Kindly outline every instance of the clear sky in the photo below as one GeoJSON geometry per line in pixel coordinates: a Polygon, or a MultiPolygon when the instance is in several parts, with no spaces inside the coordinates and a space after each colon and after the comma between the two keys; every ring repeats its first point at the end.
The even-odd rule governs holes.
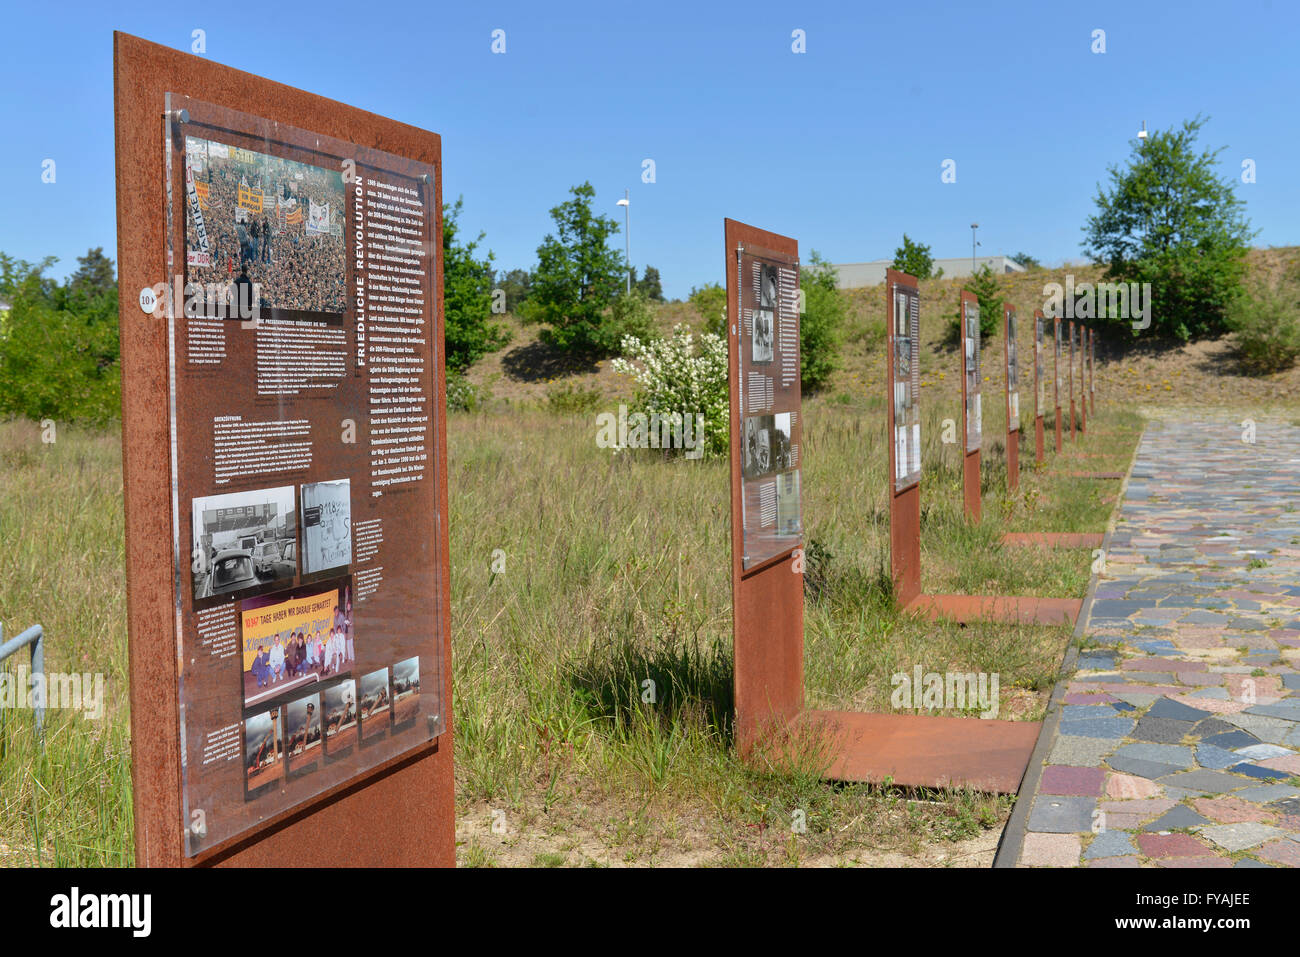
{"type": "Polygon", "coordinates": [[[1027,252],[1050,264],[1080,257],[1081,228],[1107,166],[1124,159],[1138,127],[1168,128],[1200,112],[1210,117],[1201,144],[1224,147],[1223,172],[1239,178],[1243,158],[1256,161],[1257,183],[1237,186],[1262,245],[1300,244],[1300,5],[1280,0],[1238,6],[1201,2],[881,4],[749,3],[375,3],[51,3],[6,3],[0,35],[0,177],[0,250],[30,261],[56,254],[61,277],[89,247],[101,245],[116,260],[111,33],[115,28],[188,51],[196,28],[205,31],[206,57],[442,134],[445,198],[464,195],[464,227],[485,233],[499,268],[530,267],[555,207],[573,184],[591,180],[601,212],[623,218],[615,202],[630,188],[632,261],[658,267],[670,297],[723,277],[722,219],[728,216],[797,238],[805,261],[813,248],[836,263],[888,258],[906,231],[942,257],[970,254],[970,222],[980,222],[981,254],[1027,252]],[[656,183],[642,183],[642,160],[655,160],[656,183]],[[56,160],[56,183],[41,181],[43,160],[56,160]],[[956,161],[956,183],[940,182],[945,159],[956,161]],[[506,53],[491,53],[494,29],[505,30],[506,53]],[[1105,30],[1105,54],[1090,52],[1096,29],[1105,30]],[[806,53],[791,52],[795,29],[806,35],[806,53]]]}

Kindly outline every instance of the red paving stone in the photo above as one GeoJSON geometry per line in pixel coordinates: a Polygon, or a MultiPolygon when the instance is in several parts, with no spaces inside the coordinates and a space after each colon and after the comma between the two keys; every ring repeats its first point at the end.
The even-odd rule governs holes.
{"type": "Polygon", "coordinates": [[[1202,857],[1207,855],[1208,849],[1189,835],[1176,833],[1166,835],[1154,833],[1142,833],[1137,835],[1138,846],[1144,856],[1156,859],[1162,859],[1174,857],[1202,857]]]}
{"type": "Polygon", "coordinates": [[[1269,759],[1258,763],[1265,767],[1294,774],[1300,775],[1300,755],[1290,755],[1269,759]]]}
{"type": "Polygon", "coordinates": [[[1240,698],[1248,689],[1258,699],[1268,696],[1276,697],[1281,695],[1281,680],[1275,676],[1263,676],[1255,677],[1250,675],[1228,674],[1225,682],[1230,694],[1235,698],[1240,698]]]}
{"type": "Polygon", "coordinates": [[[1156,862],[1161,868],[1231,868],[1234,863],[1226,857],[1206,856],[1195,857],[1175,857],[1162,859],[1156,862]]]}
{"type": "Polygon", "coordinates": [[[1098,859],[1087,862],[1086,866],[1090,869],[1131,868],[1136,868],[1141,866],[1139,858],[1131,855],[1124,856],[1098,859]]]}
{"type": "Polygon", "coordinates": [[[1191,801],[1193,808],[1202,815],[1216,822],[1224,824],[1253,822],[1262,823],[1272,823],[1274,815],[1263,810],[1258,806],[1234,797],[1224,797],[1222,798],[1202,798],[1191,801]]]}
{"type": "Polygon", "coordinates": [[[1107,827],[1111,829],[1134,830],[1141,826],[1147,815],[1113,812],[1107,812],[1105,820],[1107,827]]]}
{"type": "Polygon", "coordinates": [[[1054,834],[1031,832],[1026,834],[1020,860],[1020,864],[1036,866],[1071,867],[1078,866],[1082,852],[1081,838],[1073,834],[1054,834]]]}
{"type": "Polygon", "coordinates": [[[1295,867],[1300,865],[1300,843],[1290,840],[1279,840],[1266,844],[1254,852],[1262,859],[1295,867]]]}
{"type": "Polygon", "coordinates": [[[1115,799],[1123,799],[1127,801],[1149,798],[1161,792],[1161,787],[1153,781],[1136,776],[1118,773],[1112,773],[1106,784],[1106,795],[1115,799]]]}
{"type": "Polygon", "coordinates": [[[1104,774],[1103,769],[1055,765],[1045,767],[1039,787],[1040,792],[1045,794],[1079,796],[1101,796],[1104,774]]]}
{"type": "Polygon", "coordinates": [[[1067,694],[1064,699],[1065,704],[1078,705],[1089,705],[1110,704],[1121,700],[1107,693],[1098,693],[1079,693],[1067,694]]]}

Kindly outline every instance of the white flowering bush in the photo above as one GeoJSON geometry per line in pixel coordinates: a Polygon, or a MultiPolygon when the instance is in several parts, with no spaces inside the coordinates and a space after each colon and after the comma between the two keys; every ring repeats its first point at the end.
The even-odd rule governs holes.
{"type": "Polygon", "coordinates": [[[613,359],[612,366],[616,372],[633,378],[639,386],[636,400],[640,413],[655,414],[676,424],[683,415],[704,414],[704,447],[706,454],[725,454],[728,448],[729,421],[728,366],[727,344],[723,338],[710,332],[695,337],[685,325],[674,325],[671,337],[643,340],[634,336],[626,336],[621,342],[623,357],[613,359]]]}

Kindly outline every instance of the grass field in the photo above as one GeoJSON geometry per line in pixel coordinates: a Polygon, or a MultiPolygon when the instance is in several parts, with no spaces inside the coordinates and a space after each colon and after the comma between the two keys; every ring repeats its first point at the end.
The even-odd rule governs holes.
{"type": "MultiPolygon", "coordinates": [[[[988,864],[1012,800],[967,792],[925,793],[823,782],[816,759],[786,774],[742,764],[733,752],[728,480],[725,460],[664,460],[655,452],[614,453],[596,446],[595,412],[611,410],[631,389],[603,363],[549,378],[525,372],[520,354],[550,369],[532,330],[516,326],[516,340],[478,366],[472,377],[497,393],[480,411],[449,416],[449,472],[458,858],[463,865],[988,864]],[[643,705],[639,692],[647,677],[656,683],[657,702],[643,705]],[[803,812],[807,833],[790,831],[795,811],[803,812]],[[491,571],[495,549],[505,552],[505,571],[491,571]]],[[[47,669],[104,673],[109,705],[103,721],[51,712],[44,755],[38,758],[29,711],[0,710],[0,864],[131,864],[128,685],[119,435],[63,428],[49,445],[32,422],[7,422],[0,424],[0,615],[10,635],[37,621],[47,627],[47,669]]],[[[805,688],[809,708],[888,711],[892,674],[913,670],[999,673],[999,718],[1038,720],[1070,637],[1065,628],[932,624],[897,615],[889,583],[883,352],[883,298],[878,289],[853,292],[842,367],[822,394],[805,398],[804,513],[808,559],[805,604],[805,688]]],[[[1005,531],[1105,531],[1121,483],[1069,477],[1066,471],[1126,471],[1142,426],[1142,404],[1186,405],[1182,352],[1110,354],[1096,371],[1101,404],[1085,438],[1054,455],[1049,416],[1046,464],[1032,466],[1032,298],[1020,305],[1023,424],[1020,491],[1007,493],[1001,339],[984,343],[983,523],[971,527],[960,514],[959,445],[941,441],[946,423],[960,437],[958,353],[944,341],[957,286],[943,279],[923,284],[921,394],[923,412],[922,563],[926,591],[1078,597],[1086,590],[1092,558],[1087,550],[1004,549],[998,542],[1005,531]]],[[[1268,394],[1197,385],[1203,401],[1256,406],[1268,394]]],[[[1008,281],[1008,299],[1027,298],[1050,274],[1008,281]]],[[[690,307],[670,304],[659,312],[662,327],[690,317],[690,307]]],[[[1284,404],[1297,375],[1284,373],[1273,382],[1284,404]]]]}
{"type": "MultiPolygon", "coordinates": [[[[663,461],[653,454],[614,455],[595,446],[593,416],[567,416],[516,404],[487,413],[452,415],[449,423],[455,716],[460,858],[463,864],[965,862],[987,856],[1010,801],[971,793],[904,794],[897,789],[826,785],[815,767],[781,776],[739,764],[733,751],[726,462],[663,461]],[[648,676],[659,689],[655,707],[640,703],[639,689],[648,676]],[[796,808],[807,817],[807,833],[794,838],[788,825],[796,808]],[[492,550],[506,552],[505,572],[490,572],[492,550]],[[492,811],[503,812],[506,834],[491,831],[492,811]]],[[[11,634],[39,620],[48,633],[47,669],[104,672],[109,706],[103,721],[51,712],[44,757],[37,758],[29,712],[0,710],[0,860],[9,864],[128,864],[131,860],[129,728],[119,437],[65,429],[47,446],[33,423],[0,423],[0,617],[11,634]]],[[[898,617],[889,596],[884,432],[879,401],[833,398],[807,401],[805,512],[810,550],[806,677],[809,706],[887,709],[892,673],[912,669],[1000,672],[1000,717],[1038,718],[1068,638],[1065,629],[935,625],[898,617]]],[[[1087,584],[1090,555],[1076,551],[1003,550],[996,542],[1004,527],[1104,529],[1115,484],[1062,479],[1028,469],[1019,496],[1007,496],[1001,446],[986,438],[985,523],[971,528],[960,518],[957,447],[939,442],[941,420],[957,412],[938,405],[927,410],[923,506],[925,586],[934,590],[1078,596],[1087,584]]],[[[1135,414],[1110,410],[1097,423],[1123,436],[1106,440],[1110,467],[1124,469],[1140,425],[1135,414]]],[[[1002,429],[992,408],[987,434],[1002,429]]]]}

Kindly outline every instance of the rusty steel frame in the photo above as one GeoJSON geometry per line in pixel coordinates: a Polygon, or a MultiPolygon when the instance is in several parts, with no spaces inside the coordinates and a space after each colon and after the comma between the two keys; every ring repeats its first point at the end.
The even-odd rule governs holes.
{"type": "MultiPolygon", "coordinates": [[[[449,575],[439,569],[444,650],[445,733],[421,749],[397,757],[268,820],[256,830],[191,859],[185,856],[181,801],[181,769],[170,463],[165,451],[169,446],[169,370],[165,320],[143,315],[134,293],[167,277],[163,131],[165,94],[186,94],[234,110],[250,108],[271,119],[340,139],[415,158],[440,170],[436,191],[437,274],[441,276],[441,138],[436,134],[119,32],[114,34],[117,210],[120,301],[123,449],[135,849],[138,866],[452,866],[455,862],[452,749],[449,575]]],[[[445,427],[436,427],[437,507],[447,515],[445,427]]],[[[434,414],[445,418],[445,379],[440,347],[435,362],[434,414]]],[[[442,281],[437,282],[434,343],[443,341],[442,281]]],[[[438,522],[442,554],[448,555],[447,524],[438,522]]]]}

